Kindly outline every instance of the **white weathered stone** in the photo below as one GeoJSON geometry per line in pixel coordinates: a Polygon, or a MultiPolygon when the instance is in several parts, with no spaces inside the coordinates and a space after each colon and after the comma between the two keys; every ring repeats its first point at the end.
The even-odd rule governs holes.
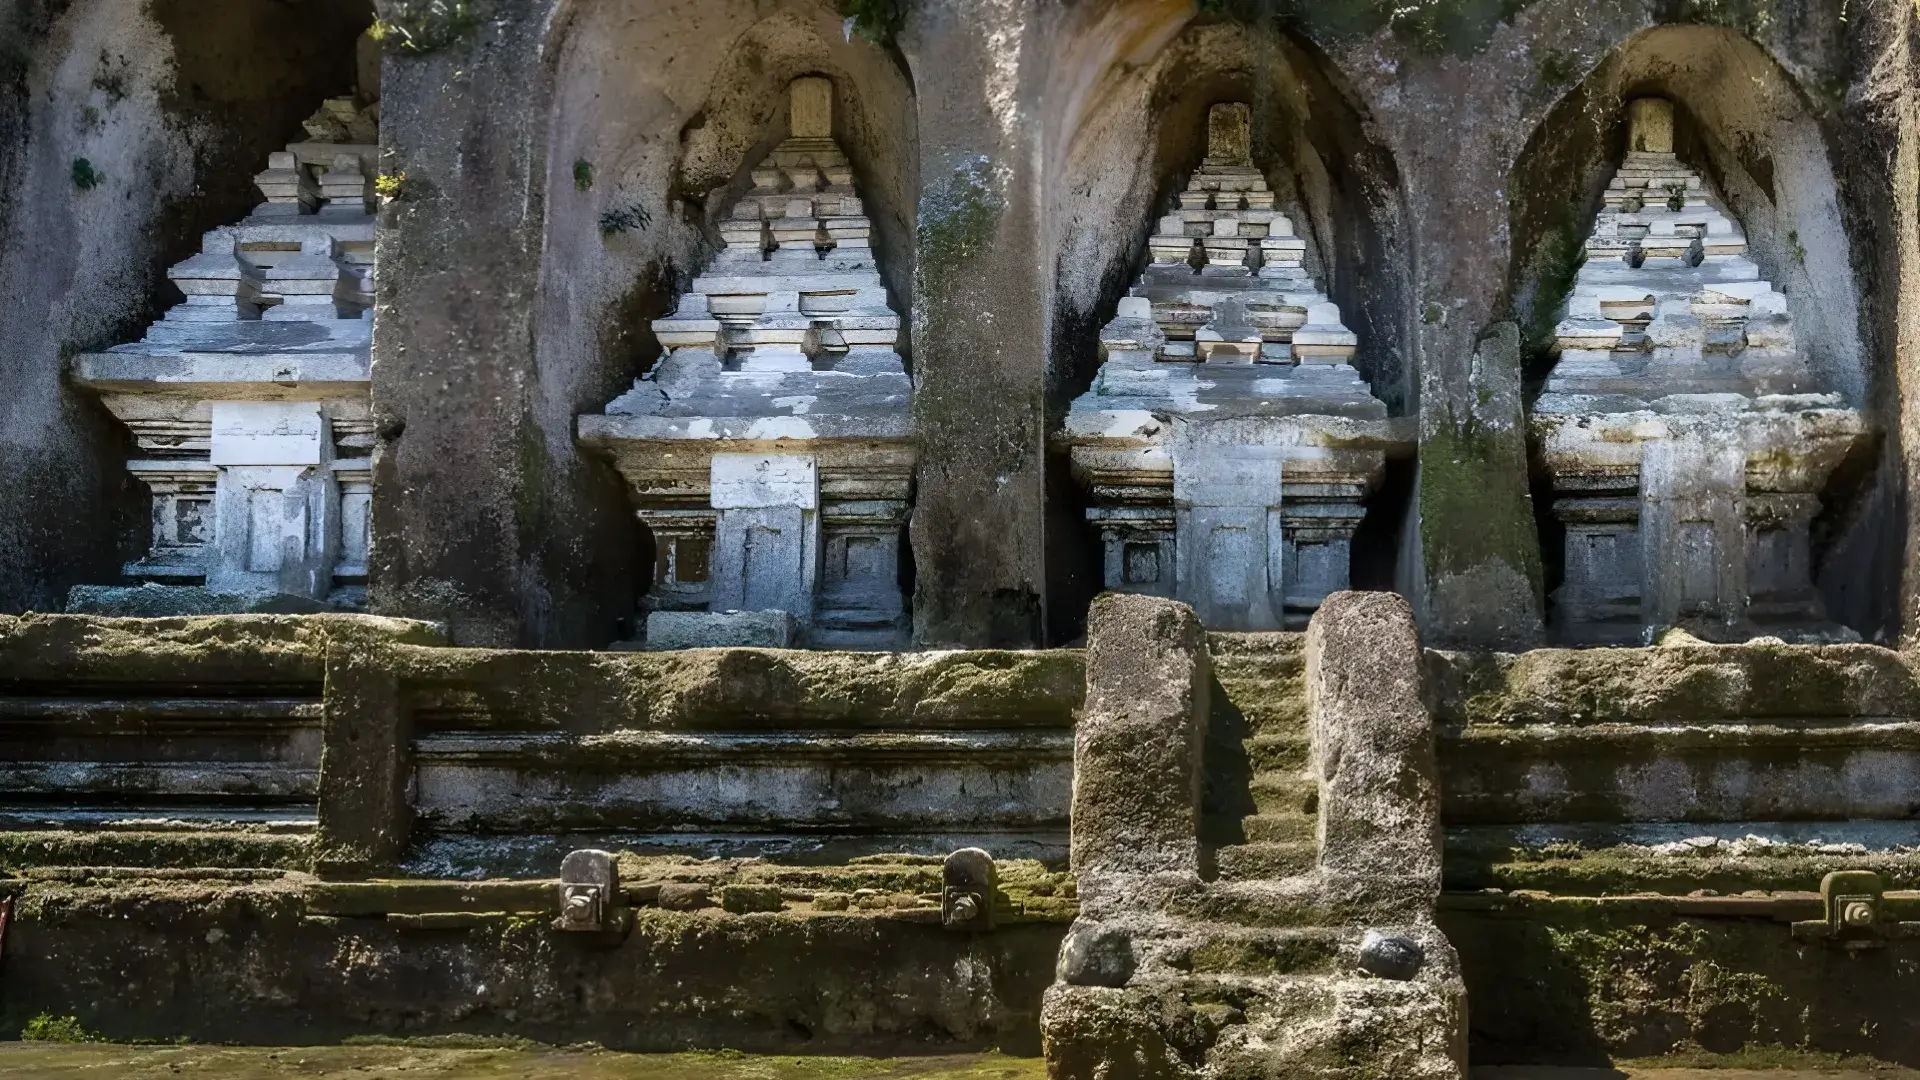
{"type": "Polygon", "coordinates": [[[751,173],[753,187],[720,223],[726,249],[653,330],[669,354],[630,391],[577,423],[582,440],[610,454],[628,481],[639,517],[652,529],[657,557],[648,606],[654,611],[786,610],[808,645],[893,648],[905,643],[904,602],[898,583],[899,546],[915,458],[908,408],[911,385],[895,347],[901,329],[873,259],[870,221],[852,184],[852,169],[832,137],[832,83],[808,76],[789,84],[788,135],[751,173]]]}
{"type": "MultiPolygon", "coordinates": [[[[186,297],[149,328],[144,340],[78,358],[77,375],[132,432],[140,455],[127,465],[151,492],[153,526],[148,554],[123,568],[128,579],[182,589],[181,611],[230,604],[230,610],[302,610],[359,604],[366,574],[373,434],[369,400],[374,234],[367,198],[377,150],[377,103],[363,108],[349,98],[329,101],[305,126],[312,139],[273,153],[256,180],[265,199],[245,221],[206,233],[200,252],[173,266],[167,275],[186,297]]],[[[105,610],[124,599],[127,612],[164,610],[153,588],[108,588],[87,592],[89,610],[105,610]]]]}
{"type": "Polygon", "coordinates": [[[1661,98],[1630,101],[1628,153],[1608,187],[1555,339],[1559,359],[1534,407],[1533,434],[1554,488],[1554,512],[1566,529],[1564,583],[1555,595],[1555,633],[1573,643],[1638,641],[1676,623],[1721,640],[1767,633],[1832,635],[1808,568],[1808,527],[1819,506],[1818,491],[1866,429],[1861,415],[1828,397],[1804,394],[1811,380],[1782,295],[1746,256],[1744,237],[1702,178],[1673,155],[1673,107],[1661,98]]]}
{"type": "Polygon", "coordinates": [[[793,617],[785,610],[712,612],[656,611],[647,616],[646,648],[654,651],[693,648],[793,648],[800,643],[799,627],[793,617]]]}
{"type": "Polygon", "coordinates": [[[1255,630],[1302,626],[1323,597],[1348,583],[1350,538],[1364,515],[1363,500],[1382,475],[1386,454],[1412,445],[1411,423],[1390,419],[1349,362],[1358,340],[1304,266],[1306,247],[1251,160],[1250,111],[1244,103],[1216,104],[1209,114],[1207,155],[1149,241],[1151,263],[1100,334],[1103,362],[1090,391],[1073,402],[1062,434],[1076,474],[1091,492],[1088,520],[1101,532],[1106,587],[1181,599],[1193,605],[1210,628],[1255,630]]]}

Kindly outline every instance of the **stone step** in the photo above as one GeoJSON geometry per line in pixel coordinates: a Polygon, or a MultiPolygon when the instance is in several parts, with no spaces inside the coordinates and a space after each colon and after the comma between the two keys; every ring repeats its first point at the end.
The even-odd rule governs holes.
{"type": "Polygon", "coordinates": [[[1243,834],[1248,842],[1253,843],[1314,841],[1316,834],[1317,819],[1311,815],[1297,814],[1274,814],[1260,813],[1242,819],[1243,834]]]}
{"type": "Polygon", "coordinates": [[[1179,919],[1251,927],[1286,927],[1367,925],[1416,922],[1426,918],[1431,903],[1425,882],[1389,874],[1369,875],[1363,879],[1347,875],[1330,876],[1319,870],[1279,878],[1243,879],[1215,879],[1200,889],[1168,901],[1164,914],[1179,919]]]}
{"type": "Polygon", "coordinates": [[[1308,766],[1312,745],[1304,732],[1283,733],[1259,733],[1243,741],[1243,746],[1249,762],[1256,773],[1302,773],[1308,766]]]}
{"type": "Polygon", "coordinates": [[[1259,812],[1264,815],[1304,815],[1312,818],[1317,812],[1319,790],[1317,781],[1301,772],[1260,772],[1249,781],[1249,793],[1259,812]]]}
{"type": "Polygon", "coordinates": [[[1310,871],[1318,858],[1318,845],[1312,839],[1301,840],[1253,842],[1222,847],[1215,852],[1217,875],[1220,880],[1262,880],[1283,878],[1310,871]]]}
{"type": "Polygon", "coordinates": [[[1303,927],[1279,929],[1245,928],[1212,928],[1209,938],[1176,958],[1190,974],[1211,980],[1241,976],[1265,978],[1292,976],[1322,976],[1346,973],[1353,966],[1361,931],[1347,928],[1303,927]]]}

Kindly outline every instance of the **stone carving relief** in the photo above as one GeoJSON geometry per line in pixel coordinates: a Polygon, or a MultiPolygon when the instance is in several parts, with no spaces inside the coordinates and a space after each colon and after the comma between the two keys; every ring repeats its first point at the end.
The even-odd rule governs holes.
{"type": "Polygon", "coordinates": [[[1810,573],[1809,530],[1829,475],[1866,431],[1861,413],[1814,386],[1782,292],[1761,278],[1740,228],[1701,176],[1674,156],[1672,102],[1643,97],[1629,103],[1629,151],[1605,193],[1563,320],[1556,329],[1557,362],[1531,417],[1532,436],[1553,489],[1552,511],[1565,528],[1565,574],[1555,599],[1554,633],[1568,643],[1631,643],[1674,625],[1723,641],[1770,633],[1801,638],[1850,638],[1852,632],[1828,622],[1810,573]]]}
{"type": "Polygon", "coordinates": [[[651,645],[794,643],[841,648],[891,648],[906,644],[905,605],[898,579],[900,544],[910,499],[915,452],[908,410],[911,385],[896,347],[901,318],[890,308],[870,245],[871,222],[853,185],[852,168],[832,136],[833,86],[826,78],[807,77],[791,83],[789,134],[752,173],[753,186],[719,227],[726,247],[654,330],[669,355],[602,413],[579,418],[580,440],[610,455],[627,481],[637,514],[653,533],[656,551],[653,588],[646,600],[651,645]]]}
{"type": "Polygon", "coordinates": [[[1212,629],[1265,630],[1301,627],[1326,595],[1349,584],[1351,541],[1389,452],[1411,452],[1412,428],[1392,418],[1350,363],[1358,341],[1303,263],[1306,245],[1251,158],[1250,108],[1233,102],[1209,110],[1207,155],[1149,241],[1150,263],[1101,334],[1102,364],[1089,391],[1073,402],[1062,434],[1076,475],[1089,491],[1088,520],[1101,532],[1106,588],[1171,597],[1192,604],[1212,629]]]}

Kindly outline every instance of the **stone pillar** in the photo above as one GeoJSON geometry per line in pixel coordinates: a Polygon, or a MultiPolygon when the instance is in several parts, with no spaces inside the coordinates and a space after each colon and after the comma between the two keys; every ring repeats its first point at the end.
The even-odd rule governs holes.
{"type": "Polygon", "coordinates": [[[1198,875],[1201,754],[1208,710],[1209,667],[1202,626],[1193,609],[1171,600],[1110,592],[1095,599],[1090,612],[1086,663],[1087,697],[1076,731],[1071,856],[1083,896],[1104,900],[1109,880],[1159,874],[1198,875]]]}
{"type": "Polygon", "coordinates": [[[573,419],[606,377],[587,350],[543,362],[537,323],[547,141],[549,97],[526,89],[546,85],[553,0],[505,6],[471,35],[429,54],[388,51],[383,72],[382,169],[404,175],[400,196],[382,207],[377,241],[380,281],[373,335],[373,410],[378,438],[374,457],[369,605],[377,612],[445,621],[455,641],[464,645],[589,647],[613,637],[616,620],[633,614],[630,572],[638,534],[613,477],[583,461],[572,436],[573,419]]]}
{"type": "Polygon", "coordinates": [[[315,402],[213,401],[210,462],[220,470],[215,491],[214,553],[205,577],[209,590],[242,594],[283,593],[322,600],[330,593],[339,544],[340,491],[331,466],[332,438],[324,411],[315,402]]]}
{"type": "Polygon", "coordinates": [[[1432,722],[1422,697],[1421,645],[1408,601],[1396,593],[1348,591],[1330,595],[1311,619],[1306,640],[1306,698],[1313,745],[1312,768],[1320,784],[1317,824],[1320,867],[1338,892],[1347,882],[1407,916],[1429,921],[1440,888],[1441,836],[1439,793],[1432,722]]]}
{"type": "Polygon", "coordinates": [[[1089,617],[1085,705],[1076,727],[1071,854],[1082,908],[1060,949],[1056,983],[1046,993],[1040,1020],[1050,1076],[1063,1080],[1142,1080],[1191,1076],[1182,1059],[1192,1054],[1195,1034],[1204,1026],[1182,1021],[1185,1005],[1163,979],[1134,982],[1141,941],[1154,936],[1159,910],[1169,897],[1190,893],[1201,886],[1198,830],[1210,673],[1204,628],[1192,609],[1176,601],[1108,592],[1095,599],[1089,617]]]}
{"type": "Polygon", "coordinates": [[[333,877],[363,877],[391,872],[404,850],[411,825],[412,812],[407,793],[411,770],[411,720],[400,700],[398,665],[386,649],[352,643],[330,646],[326,660],[323,702],[324,713],[317,814],[316,872],[333,877]]]}
{"type": "Polygon", "coordinates": [[[1745,505],[1747,451],[1738,438],[1723,430],[1677,431],[1673,437],[1648,441],[1642,454],[1640,534],[1643,546],[1642,620],[1648,631],[1681,624],[1731,636],[1745,624],[1748,560],[1745,505]]]}
{"type": "Polygon", "coordinates": [[[1204,624],[1217,629],[1258,631],[1283,629],[1284,581],[1282,527],[1282,466],[1286,448],[1235,444],[1197,445],[1184,437],[1174,445],[1174,499],[1178,536],[1178,597],[1194,606],[1204,624]]]}
{"type": "Polygon", "coordinates": [[[929,645],[1021,647],[1040,644],[1043,631],[1044,399],[1052,268],[1043,252],[1039,202],[1041,159],[1037,59],[1042,54],[1040,6],[1035,0],[955,0],[949,3],[913,5],[900,43],[914,71],[921,159],[913,318],[914,420],[922,449],[911,532],[916,564],[915,639],[929,645]]]}
{"type": "Polygon", "coordinates": [[[1512,322],[1501,322],[1457,361],[1427,354],[1420,367],[1422,385],[1417,512],[1421,552],[1419,565],[1422,626],[1436,646],[1521,649],[1539,644],[1543,636],[1543,574],[1528,484],[1526,434],[1522,412],[1519,328],[1512,322]]]}

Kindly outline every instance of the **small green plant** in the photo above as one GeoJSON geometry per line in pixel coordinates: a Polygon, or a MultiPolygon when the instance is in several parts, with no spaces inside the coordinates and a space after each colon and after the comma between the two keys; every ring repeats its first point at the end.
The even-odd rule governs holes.
{"type": "Polygon", "coordinates": [[[846,34],[849,39],[856,33],[869,42],[878,45],[885,45],[893,39],[904,26],[910,0],[839,0],[836,6],[839,13],[846,17],[846,34]]]}
{"type": "Polygon", "coordinates": [[[1437,325],[1444,324],[1446,316],[1445,310],[1439,303],[1432,301],[1427,301],[1424,306],[1422,312],[1422,322],[1429,325],[1437,325]]]}
{"type": "Polygon", "coordinates": [[[374,185],[376,195],[384,199],[397,199],[401,197],[405,189],[406,175],[404,171],[392,173],[383,173],[375,178],[374,185]]]}
{"type": "Polygon", "coordinates": [[[73,160],[71,168],[72,181],[76,189],[83,192],[91,191],[105,182],[105,176],[96,170],[89,159],[82,157],[73,160]]]}
{"type": "MultiPolygon", "coordinates": [[[[1792,258],[1798,265],[1805,266],[1807,253],[1798,235],[1797,230],[1790,230],[1787,238],[1792,258]]],[[[1920,0],[1915,1],[1920,4],[1920,0]]]]}
{"type": "Polygon", "coordinates": [[[375,20],[367,32],[374,40],[392,44],[405,52],[427,53],[456,43],[471,34],[484,20],[477,0],[389,0],[384,6],[385,14],[375,20]]]}
{"type": "Polygon", "coordinates": [[[622,206],[609,208],[601,213],[598,223],[603,234],[614,235],[646,228],[651,222],[650,214],[638,201],[622,206]]]}
{"type": "Polygon", "coordinates": [[[57,1016],[44,1012],[29,1019],[21,1030],[22,1041],[71,1044],[101,1041],[98,1036],[86,1030],[74,1016],[57,1016]]]}
{"type": "Polygon", "coordinates": [[[586,159],[577,159],[573,165],[572,172],[574,184],[577,190],[584,191],[591,189],[593,185],[593,166],[586,159]]]}

